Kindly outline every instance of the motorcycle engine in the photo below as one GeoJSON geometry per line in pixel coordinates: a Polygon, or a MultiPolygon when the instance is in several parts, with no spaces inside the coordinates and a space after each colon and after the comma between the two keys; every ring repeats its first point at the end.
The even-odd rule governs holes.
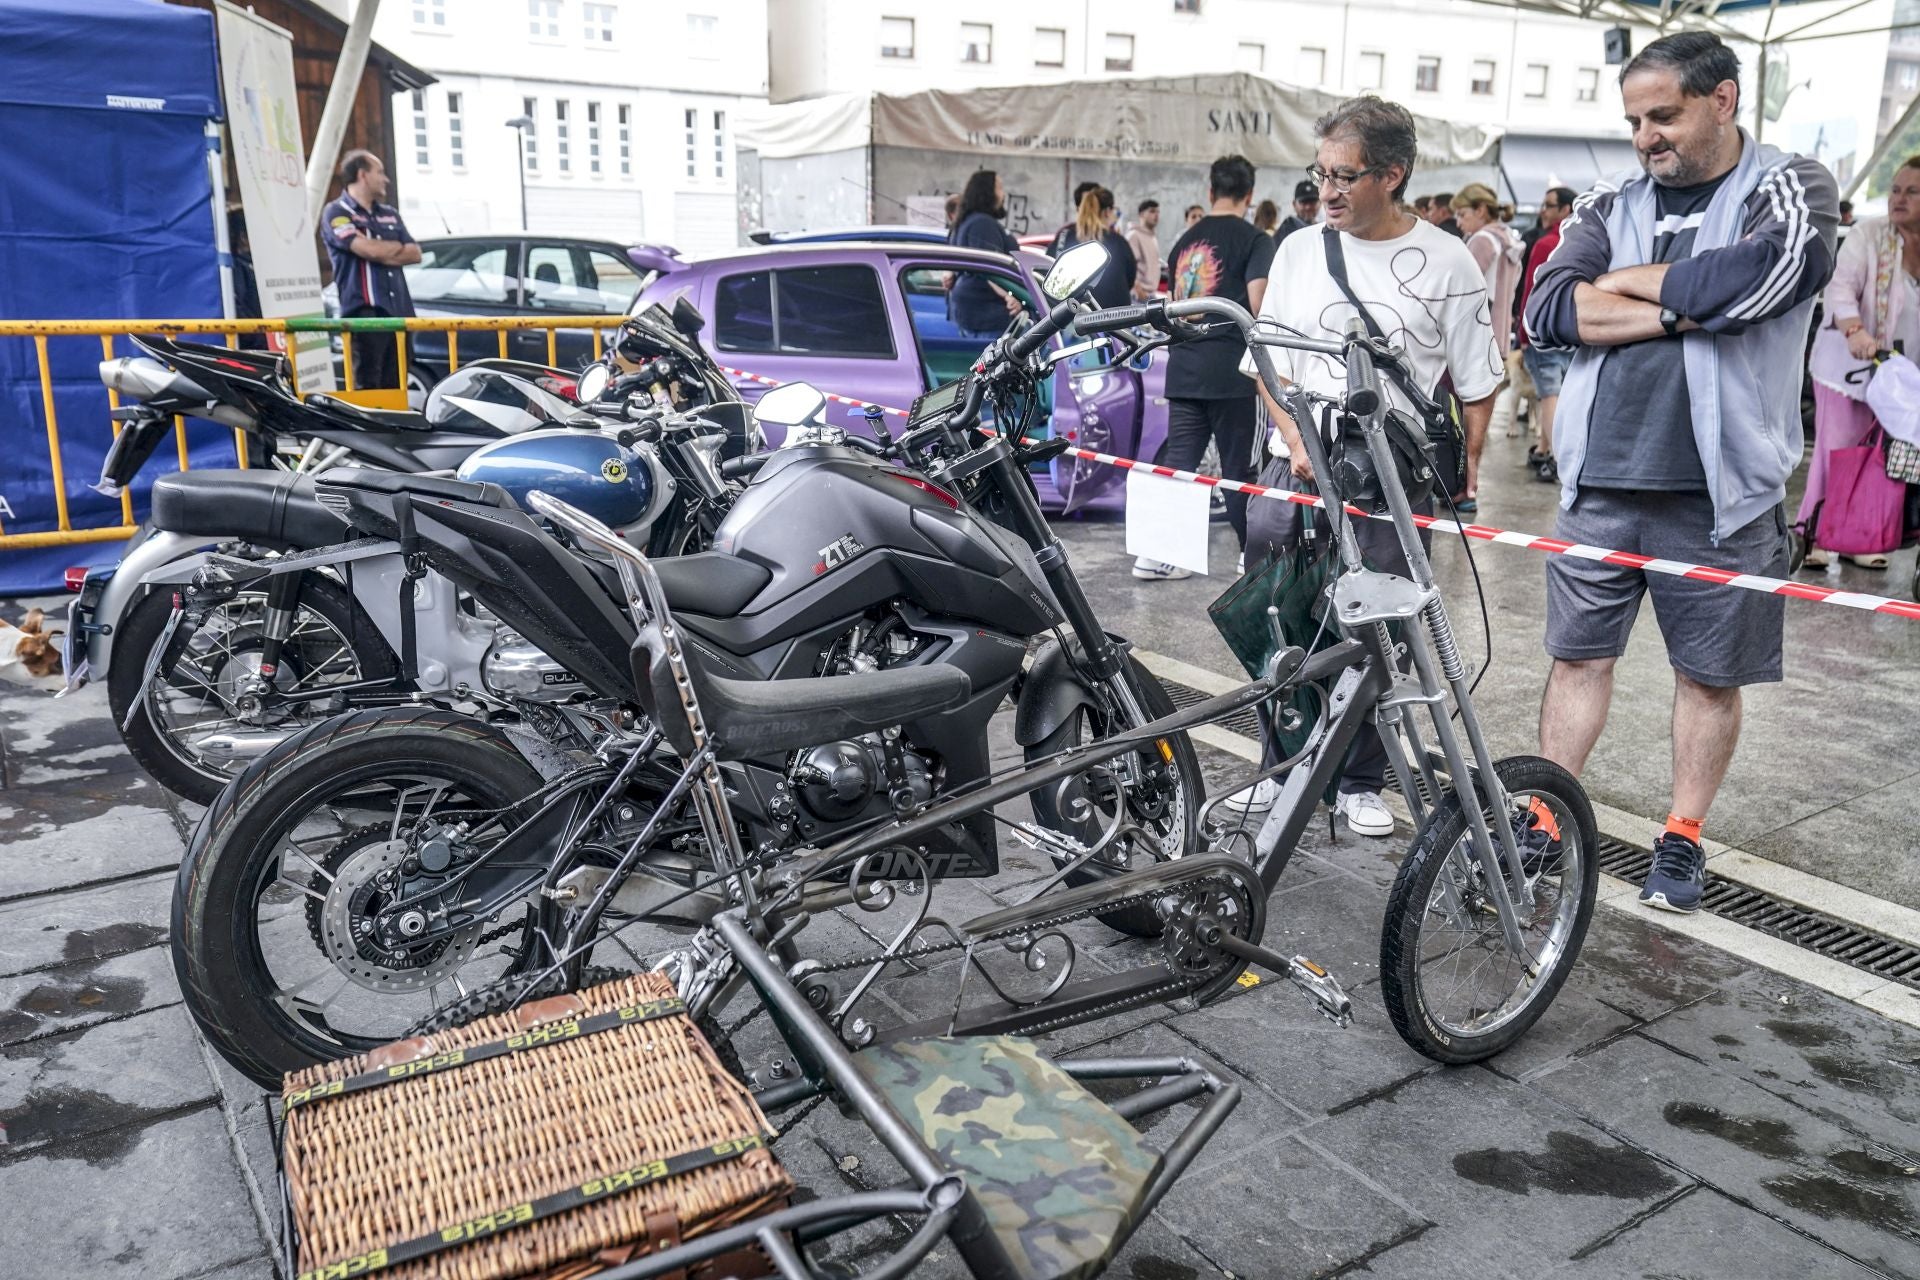
{"type": "Polygon", "coordinates": [[[539,648],[512,631],[502,627],[496,633],[481,663],[482,681],[488,691],[502,697],[539,702],[563,702],[586,690],[586,686],[573,674],[539,648]]]}
{"type": "MultiPolygon", "coordinates": [[[[796,753],[788,769],[788,780],[802,807],[818,821],[835,824],[891,808],[897,811],[926,803],[933,793],[938,762],[908,746],[904,738],[870,734],[857,739],[830,743],[796,753]],[[887,763],[890,750],[897,755],[896,777],[890,777],[887,763]]],[[[897,612],[887,611],[854,625],[827,649],[817,668],[820,675],[857,675],[911,662],[932,640],[912,630],[897,612]]]]}

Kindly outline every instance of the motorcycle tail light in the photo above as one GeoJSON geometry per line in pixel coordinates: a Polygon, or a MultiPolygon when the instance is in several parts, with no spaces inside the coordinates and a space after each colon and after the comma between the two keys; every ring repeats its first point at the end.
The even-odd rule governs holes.
{"type": "Polygon", "coordinates": [[[65,589],[69,592],[78,593],[83,589],[88,569],[85,565],[65,568],[63,580],[65,589]]]}

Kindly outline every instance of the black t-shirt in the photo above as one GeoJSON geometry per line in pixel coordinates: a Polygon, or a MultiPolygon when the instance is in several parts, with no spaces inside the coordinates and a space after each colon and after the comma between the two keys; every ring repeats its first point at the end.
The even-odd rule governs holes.
{"type": "MultiPolygon", "coordinates": [[[[1169,273],[1175,300],[1206,296],[1222,297],[1249,307],[1248,284],[1269,276],[1276,247],[1275,240],[1242,217],[1216,214],[1202,218],[1182,235],[1169,254],[1169,273]]],[[[1254,384],[1238,371],[1246,346],[1237,332],[1218,333],[1204,340],[1179,344],[1169,350],[1165,392],[1171,399],[1231,399],[1256,395],[1254,384]]]]}
{"type": "MultiPolygon", "coordinates": [[[[1010,315],[1006,304],[991,287],[985,274],[977,271],[957,272],[950,296],[951,316],[960,327],[971,332],[990,332],[996,335],[1008,326],[1010,315]]],[[[1018,243],[999,221],[986,212],[976,211],[961,220],[949,235],[949,242],[958,246],[1007,253],[1017,252],[1018,243]]]]}
{"type": "MultiPolygon", "coordinates": [[[[1093,279],[1090,288],[1094,301],[1102,309],[1128,305],[1132,300],[1132,289],[1137,271],[1137,264],[1130,246],[1123,237],[1111,230],[1103,230],[1098,240],[1107,250],[1108,262],[1093,279]]],[[[1076,229],[1069,229],[1061,249],[1062,253],[1081,243],[1076,229]]]]}
{"type": "MultiPolygon", "coordinates": [[[[1590,418],[1587,455],[1578,480],[1582,487],[1690,492],[1704,492],[1708,487],[1693,432],[1681,337],[1661,337],[1616,347],[1606,353],[1599,371],[1590,418]]],[[[1672,263],[1690,256],[1697,232],[1715,193],[1729,174],[1692,188],[1656,187],[1656,230],[1650,263],[1672,263]]]]}

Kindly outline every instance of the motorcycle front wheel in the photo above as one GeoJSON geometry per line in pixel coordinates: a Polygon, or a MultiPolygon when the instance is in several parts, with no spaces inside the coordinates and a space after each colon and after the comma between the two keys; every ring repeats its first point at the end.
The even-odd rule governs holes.
{"type": "MultiPolygon", "coordinates": [[[[291,1070],[359,1053],[403,1036],[419,1020],[545,958],[535,941],[558,925],[554,907],[539,894],[423,948],[383,948],[369,923],[398,894],[425,889],[420,838],[465,822],[483,844],[500,838],[504,826],[486,820],[540,791],[543,778],[500,732],[477,720],[430,708],[351,712],[307,729],[254,762],[211,806],[194,832],[176,884],[172,914],[172,956],[188,1010],[215,1049],[243,1074],[270,1090],[291,1070]]],[[[457,858],[439,874],[455,873],[470,860],[457,858]]]]}
{"type": "MultiPolygon", "coordinates": [[[[1037,824],[1090,846],[1110,827],[1124,804],[1127,817],[1145,836],[1123,837],[1066,876],[1066,884],[1079,886],[1198,849],[1200,808],[1204,798],[1204,784],[1197,756],[1188,734],[1180,733],[1161,740],[1155,749],[1138,753],[1133,763],[1144,781],[1126,786],[1112,769],[1095,769],[1040,789],[1029,797],[1037,824]]],[[[1119,729],[1100,708],[1082,704],[1051,733],[1025,750],[1030,763],[1109,736],[1119,729]]],[[[1136,903],[1097,914],[1102,923],[1134,937],[1155,938],[1162,934],[1162,923],[1151,903],[1136,903]]],[[[1145,713],[1154,720],[1173,713],[1177,708],[1158,679],[1129,654],[1132,679],[1145,713]]]]}

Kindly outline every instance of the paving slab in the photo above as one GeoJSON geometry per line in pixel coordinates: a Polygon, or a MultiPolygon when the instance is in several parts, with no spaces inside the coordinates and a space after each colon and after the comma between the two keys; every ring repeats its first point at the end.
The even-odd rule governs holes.
{"type": "Polygon", "coordinates": [[[1639,1020],[1652,1020],[1711,995],[1748,972],[1751,966],[1709,944],[1666,930],[1648,921],[1624,913],[1597,910],[1568,984],[1639,1020]]]}
{"type": "Polygon", "coordinates": [[[44,895],[0,905],[0,977],[54,966],[107,958],[164,943],[175,877],[164,871],[97,888],[44,895]]]}
{"type": "Polygon", "coordinates": [[[167,949],[155,947],[101,961],[84,962],[0,980],[0,1046],[117,1019],[179,1000],[178,988],[167,949]]]}
{"type": "Polygon", "coordinates": [[[1894,1276],[1920,1276],[1920,1176],[1915,1175],[1916,1157],[1840,1128],[1766,1091],[1636,1034],[1534,1082],[1533,1088],[1602,1119],[1609,1130],[1687,1170],[1689,1175],[1782,1220],[1856,1259],[1894,1276]]]}
{"type": "Polygon", "coordinates": [[[1470,1228],[1478,1257],[1557,1261],[1687,1185],[1692,1179],[1588,1124],[1569,1109],[1488,1071],[1469,1068],[1442,1070],[1413,1079],[1402,1088],[1307,1127],[1301,1137],[1404,1198],[1414,1211],[1445,1228],[1470,1228]]]}
{"type": "Polygon", "coordinates": [[[177,869],[185,849],[169,811],[144,804],[112,803],[82,817],[63,804],[42,811],[37,803],[23,803],[19,791],[0,792],[0,805],[12,806],[22,825],[13,827],[14,818],[0,817],[0,829],[9,832],[0,843],[0,858],[7,866],[0,885],[0,899],[13,899],[88,884],[177,869]],[[31,817],[38,811],[45,821],[31,817]]]}
{"type": "Polygon", "coordinates": [[[217,1108],[209,1108],[140,1128],[119,1130],[55,1147],[46,1156],[0,1164],[0,1250],[8,1280],[70,1280],[124,1274],[160,1280],[183,1280],[221,1271],[261,1257],[265,1248],[232,1158],[225,1125],[217,1108]]]}
{"type": "Polygon", "coordinates": [[[183,1008],[172,1005],[71,1034],[28,1043],[0,1053],[0,1158],[10,1159],[47,1145],[134,1125],[215,1097],[215,1088],[205,1069],[197,1033],[183,1008]]]}
{"type": "Polygon", "coordinates": [[[1549,1273],[1564,1280],[1613,1280],[1625,1276],[1656,1276],[1663,1280],[1722,1280],[1736,1276],[1743,1280],[1868,1280],[1875,1272],[1761,1214],[1707,1188],[1696,1188],[1663,1204],[1656,1212],[1584,1248],[1581,1255],[1549,1273]]]}

